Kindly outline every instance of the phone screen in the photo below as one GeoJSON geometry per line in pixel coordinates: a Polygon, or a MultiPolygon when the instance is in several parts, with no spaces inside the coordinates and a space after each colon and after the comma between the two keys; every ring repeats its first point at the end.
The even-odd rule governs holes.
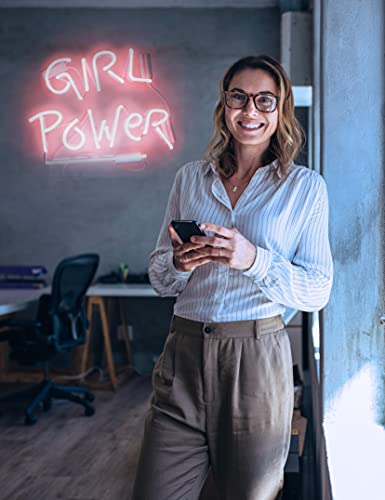
{"type": "Polygon", "coordinates": [[[172,220],[171,224],[183,242],[185,243],[190,241],[191,236],[195,235],[202,236],[207,236],[199,227],[197,221],[193,220],[172,220]]]}

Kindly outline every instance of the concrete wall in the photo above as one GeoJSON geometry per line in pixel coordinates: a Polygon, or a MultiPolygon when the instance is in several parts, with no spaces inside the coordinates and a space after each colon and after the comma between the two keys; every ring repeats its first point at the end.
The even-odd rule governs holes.
{"type": "Polygon", "coordinates": [[[212,131],[212,113],[217,97],[219,80],[229,65],[239,57],[253,53],[266,53],[279,58],[279,28],[280,18],[278,9],[148,9],[104,10],[80,9],[0,9],[0,101],[2,111],[0,115],[0,181],[2,189],[0,220],[2,238],[0,260],[3,264],[20,263],[45,264],[52,271],[58,260],[71,254],[91,250],[101,254],[101,272],[109,271],[120,262],[127,262],[132,272],[143,272],[147,269],[148,256],[155,244],[170,188],[177,169],[185,162],[201,158],[212,131]],[[46,167],[32,151],[35,147],[27,115],[42,84],[37,85],[43,63],[57,54],[88,52],[101,44],[123,47],[133,46],[151,52],[154,72],[164,83],[161,90],[173,113],[177,141],[175,151],[159,157],[142,171],[132,173],[117,167],[103,170],[90,166],[76,168],[46,167]]]}
{"type": "MultiPolygon", "coordinates": [[[[99,274],[111,271],[121,262],[126,262],[133,273],[146,272],[149,255],[155,245],[171,186],[176,172],[185,162],[201,158],[212,132],[212,115],[218,94],[218,84],[228,66],[238,58],[250,54],[266,53],[279,58],[280,14],[278,9],[106,9],[0,9],[0,183],[2,195],[0,209],[0,263],[5,264],[45,264],[51,273],[60,259],[79,252],[96,251],[102,256],[99,274]],[[162,81],[160,91],[167,100],[172,112],[176,138],[176,150],[151,158],[144,170],[134,172],[112,166],[105,168],[90,165],[78,167],[46,167],[36,152],[35,138],[27,119],[41,95],[40,72],[47,61],[58,55],[87,54],[96,48],[131,48],[151,52],[155,86],[162,81]]],[[[173,299],[127,300],[126,309],[129,323],[134,327],[134,347],[137,356],[144,355],[146,359],[135,361],[138,370],[151,371],[153,355],[160,352],[167,331],[173,304],[173,299]]],[[[124,351],[113,334],[113,347],[116,354],[124,351]]]]}
{"type": "Polygon", "coordinates": [[[322,362],[323,411],[327,453],[334,499],[343,500],[369,498],[373,500],[384,498],[381,466],[385,447],[384,416],[384,330],[378,319],[384,310],[383,260],[384,146],[384,7],[383,0],[347,1],[324,0],[322,4],[321,27],[321,167],[329,188],[330,204],[330,233],[335,265],[335,280],[330,302],[324,313],[324,322],[322,362]]]}

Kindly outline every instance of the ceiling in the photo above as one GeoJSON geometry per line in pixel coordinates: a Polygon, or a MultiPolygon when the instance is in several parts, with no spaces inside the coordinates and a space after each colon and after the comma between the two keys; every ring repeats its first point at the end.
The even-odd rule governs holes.
{"type": "Polygon", "coordinates": [[[73,8],[78,7],[82,8],[86,7],[91,8],[122,8],[126,7],[137,8],[175,7],[192,8],[221,8],[226,7],[243,8],[265,8],[278,7],[280,4],[280,0],[107,0],[14,0],[0,0],[0,7],[53,7],[60,8],[69,7],[73,8]]]}

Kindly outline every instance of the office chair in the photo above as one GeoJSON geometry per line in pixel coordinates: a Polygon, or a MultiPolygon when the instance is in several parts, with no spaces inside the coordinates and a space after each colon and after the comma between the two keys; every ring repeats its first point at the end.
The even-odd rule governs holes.
{"type": "MultiPolygon", "coordinates": [[[[52,382],[49,377],[49,363],[57,354],[70,351],[77,346],[85,343],[88,323],[86,318],[84,300],[85,294],[95,275],[100,257],[96,254],[84,254],[64,259],[59,263],[54,272],[51,294],[40,296],[35,322],[19,324],[15,322],[9,322],[8,340],[10,347],[10,358],[22,365],[34,365],[43,362],[44,372],[44,378],[42,382],[23,393],[32,394],[33,398],[29,405],[24,410],[26,425],[32,425],[37,421],[36,410],[42,404],[44,411],[49,411],[53,399],[65,399],[81,405],[85,408],[85,415],[90,416],[94,414],[94,407],[89,403],[94,400],[94,396],[87,387],[59,385],[52,382]]],[[[15,396],[20,396],[20,392],[15,396]]]]}

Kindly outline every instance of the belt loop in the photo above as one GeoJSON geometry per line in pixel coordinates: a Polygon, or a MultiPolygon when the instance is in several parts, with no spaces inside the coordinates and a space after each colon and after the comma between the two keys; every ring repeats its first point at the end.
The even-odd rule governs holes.
{"type": "Polygon", "coordinates": [[[260,321],[256,320],[254,322],[254,329],[255,337],[258,341],[261,337],[259,323],[259,322],[260,321]]]}

